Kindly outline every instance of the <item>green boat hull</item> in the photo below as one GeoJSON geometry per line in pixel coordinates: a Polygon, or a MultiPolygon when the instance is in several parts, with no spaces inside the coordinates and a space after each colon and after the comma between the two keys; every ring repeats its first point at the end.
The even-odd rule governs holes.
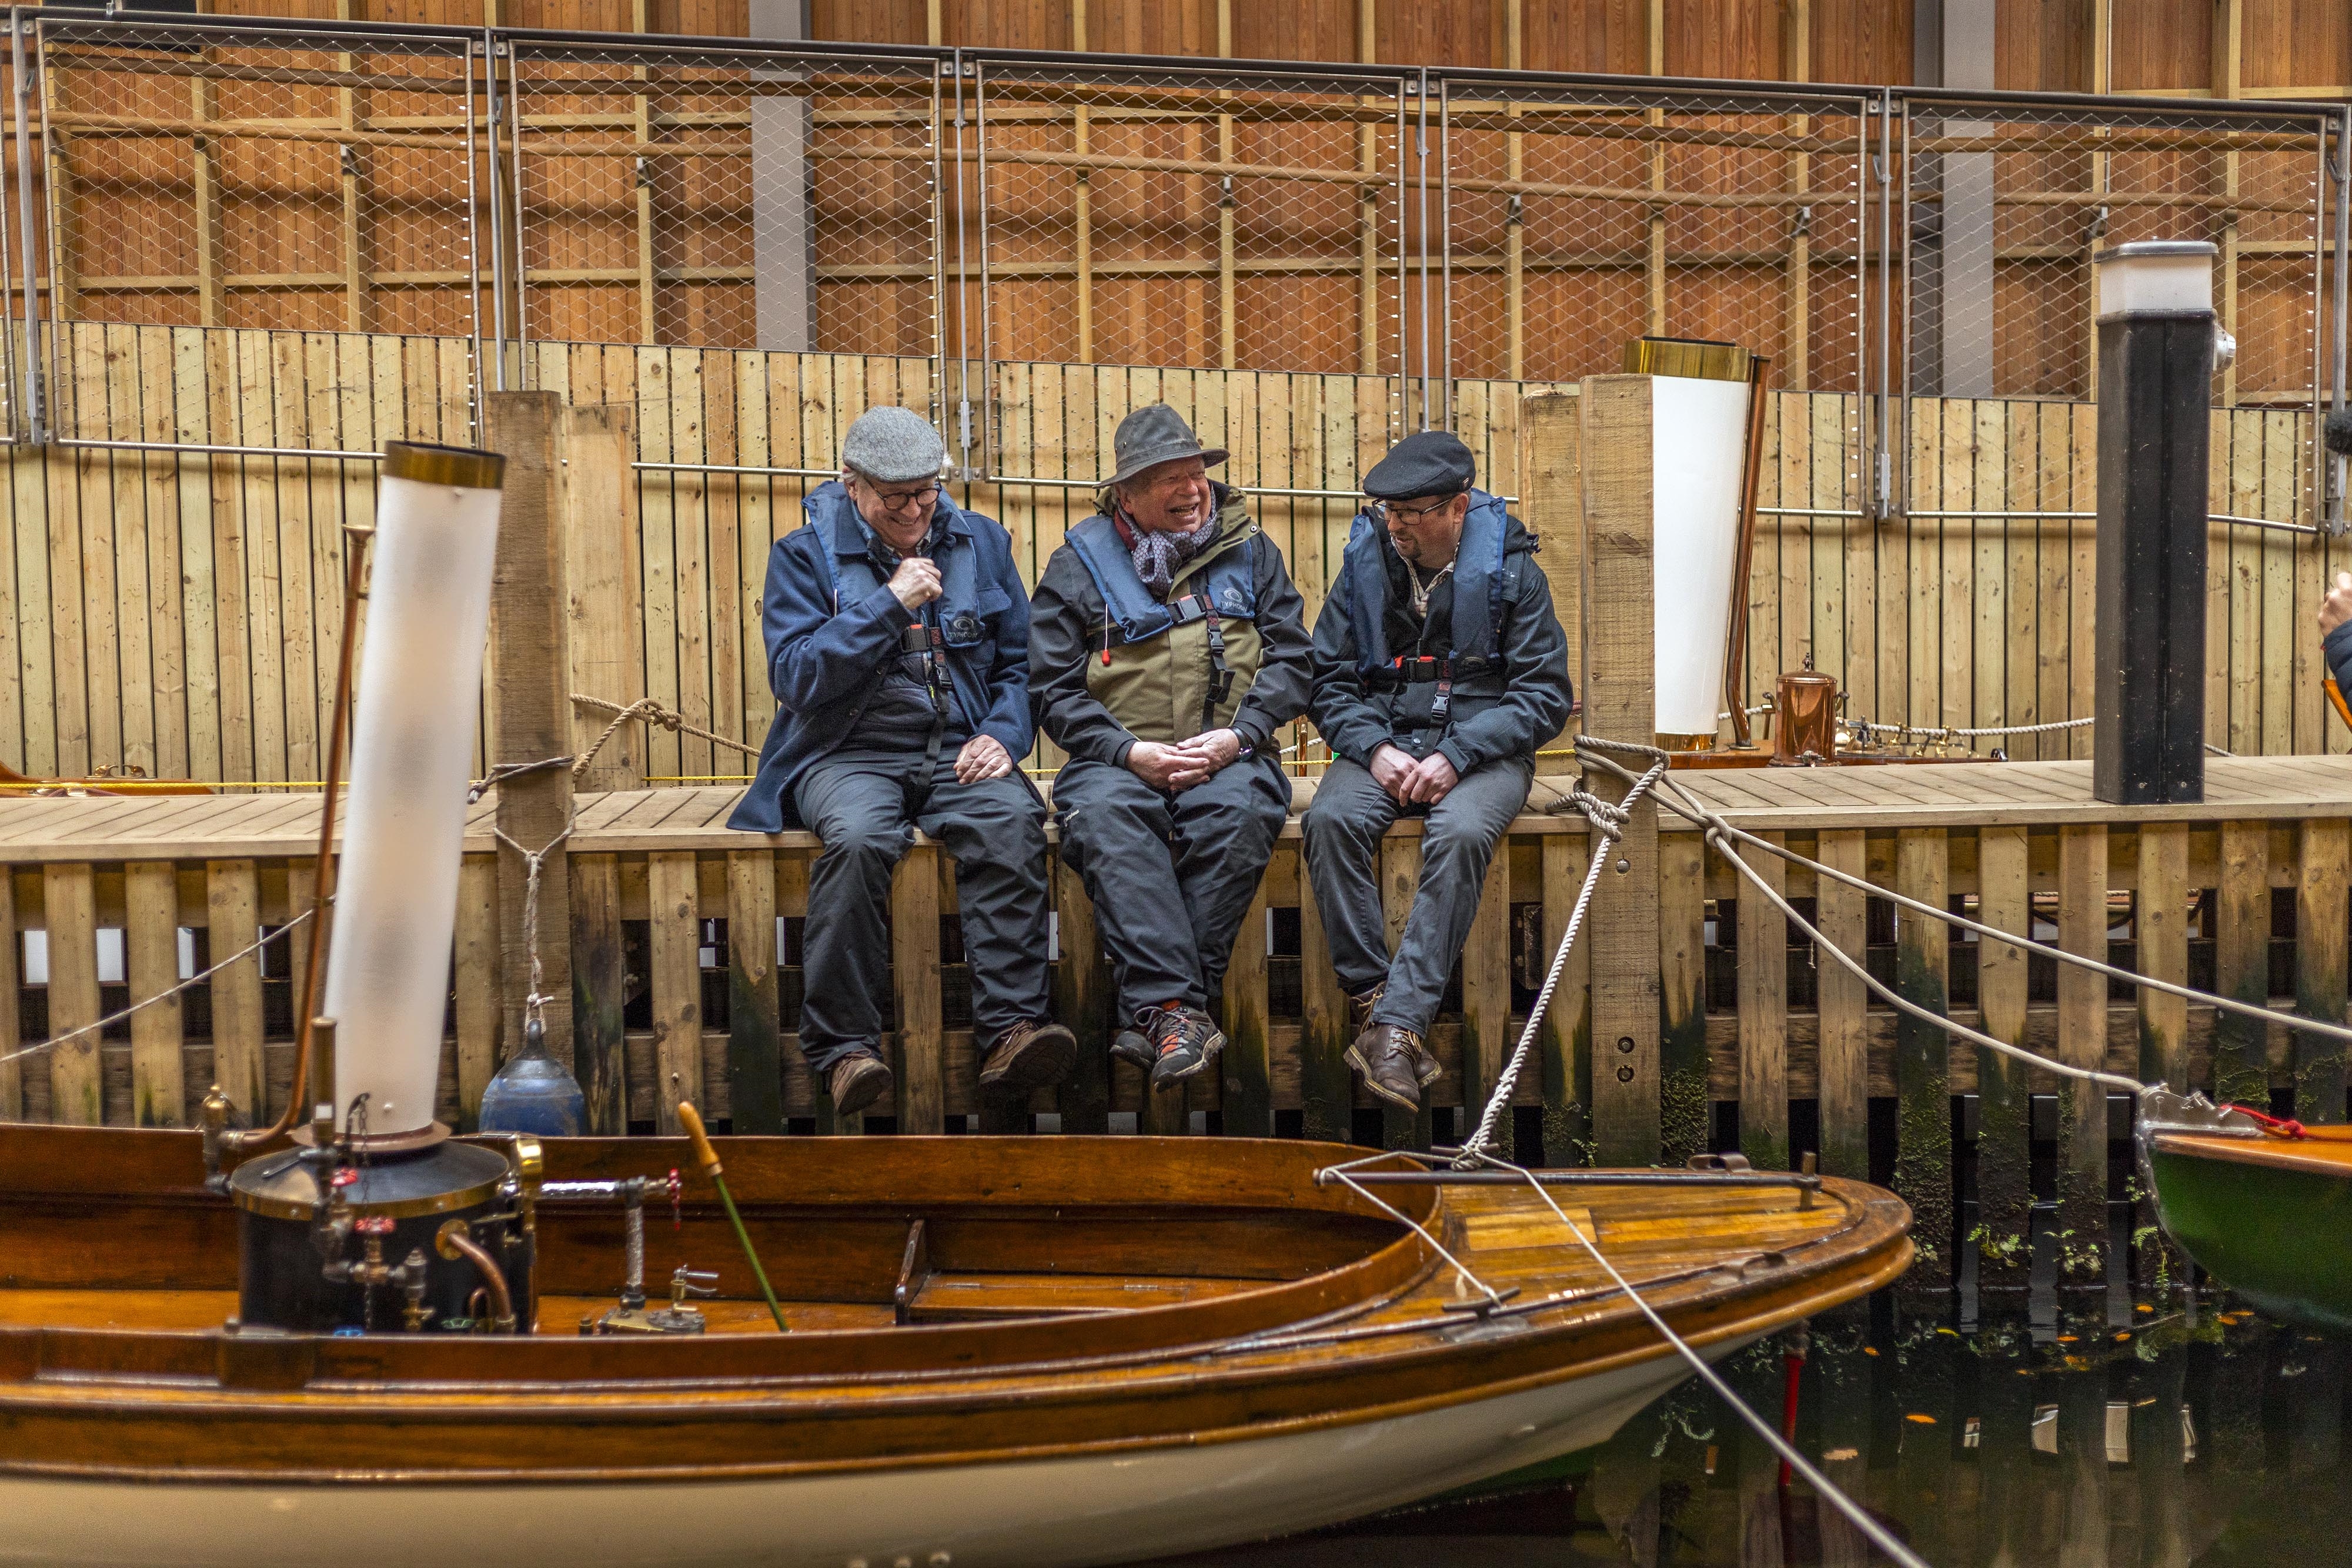
{"type": "Polygon", "coordinates": [[[2213,1157],[2158,1146],[2147,1155],[2165,1229],[2200,1267],[2267,1316],[2309,1327],[2352,1333],[2352,1176],[2213,1157]]]}

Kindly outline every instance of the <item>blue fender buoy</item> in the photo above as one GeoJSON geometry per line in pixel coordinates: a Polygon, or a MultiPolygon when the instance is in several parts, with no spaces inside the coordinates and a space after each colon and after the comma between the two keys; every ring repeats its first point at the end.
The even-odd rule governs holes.
{"type": "Polygon", "coordinates": [[[545,1136],[577,1136],[584,1133],[584,1093],[572,1072],[546,1051],[542,1022],[534,1017],[525,1024],[523,1048],[501,1067],[484,1089],[478,1128],[483,1133],[520,1133],[545,1136]]]}

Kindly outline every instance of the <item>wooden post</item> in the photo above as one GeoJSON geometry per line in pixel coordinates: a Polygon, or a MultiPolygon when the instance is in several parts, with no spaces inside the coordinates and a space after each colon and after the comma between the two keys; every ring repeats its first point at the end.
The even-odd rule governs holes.
{"type": "MultiPolygon", "coordinates": [[[[1222,1062],[1224,1079],[1221,1124],[1225,1134],[1269,1138],[1274,1133],[1267,987],[1269,865],[1239,928],[1223,987],[1221,1027],[1228,1038],[1222,1062]]],[[[1274,856],[1298,858],[1295,846],[1276,844],[1274,856]]],[[[1295,862],[1289,873],[1296,879],[1295,862]]]]}
{"type": "Polygon", "coordinates": [[[1059,948],[1055,987],[1056,1017],[1077,1036],[1077,1053],[1071,1073],[1061,1085],[1058,1096],[1065,1133],[1099,1134],[1108,1132],[1110,1064],[1108,1055],[1108,1040],[1125,1021],[1116,1016],[1117,1005],[1093,908],[1085,893],[1082,878],[1055,854],[1052,862],[1059,948]]]}
{"type": "Polygon", "coordinates": [[[892,885],[890,915],[893,980],[898,1024],[897,1100],[899,1134],[936,1134],[944,1132],[944,1054],[941,974],[942,856],[937,841],[924,838],[910,848],[896,872],[892,885]]]}
{"type": "MultiPolygon", "coordinates": [[[[2107,1239],[2107,1089],[2071,1078],[2062,1086],[2058,1180],[2061,1283],[2093,1288],[2103,1284],[2107,1239]]],[[[2105,825],[2066,825],[2060,830],[2059,936],[2062,951],[2105,961],[2108,925],[2105,825]]],[[[2105,1066],[2108,982],[2106,977],[2070,964],[2058,971],[2059,1060],[2077,1068],[2100,1069],[2105,1066]]]]}
{"type": "MultiPolygon", "coordinates": [[[[1523,518],[1542,545],[1536,559],[1545,572],[1571,658],[1577,658],[1581,646],[1585,559],[1584,499],[1580,470],[1581,402],[1578,396],[1561,392],[1528,395],[1521,404],[1518,457],[1523,518]]],[[[1571,716],[1560,734],[1538,747],[1537,775],[1569,775],[1578,768],[1564,742],[1578,722],[1571,716]]],[[[1583,671],[1578,668],[1580,695],[1583,671]]]]}
{"type": "Polygon", "coordinates": [[[784,1132],[777,960],[776,880],[773,853],[764,847],[729,854],[729,917],[730,1040],[728,1063],[730,1118],[734,1134],[780,1134],[784,1132]]]}
{"type": "MultiPolygon", "coordinates": [[[[1896,1019],[1895,1070],[1899,1120],[1894,1188],[1912,1208],[1917,1256],[1916,1279],[1940,1288],[1949,1283],[1954,1222],[1948,1033],[1931,1024],[1900,1014],[1896,1019]]],[[[1941,921],[1904,912],[1898,915],[1896,990],[1907,999],[1942,1016],[1948,1008],[1948,927],[1941,921]]],[[[1897,833],[1896,892],[1940,909],[1947,906],[1949,874],[1947,831],[1939,829],[1904,830],[1897,833]]]]}
{"type": "Polygon", "coordinates": [[[567,867],[572,909],[570,941],[573,961],[573,1070],[585,1095],[587,1134],[614,1137],[626,1133],[624,1010],[626,977],[617,855],[599,853],[570,857],[567,867]]]}
{"type": "MultiPolygon", "coordinates": [[[[1580,616],[1586,734],[1648,745],[1654,737],[1652,381],[1647,376],[1588,377],[1580,385],[1580,464],[1587,578],[1580,616]]],[[[1657,1157],[1661,1145],[1660,1029],[1662,994],[1657,823],[1654,803],[1644,799],[1613,849],[1596,838],[1592,850],[1609,858],[1596,892],[1592,931],[1593,1108],[1598,1165],[1643,1166],[1657,1157]]],[[[1595,768],[1586,782],[1603,800],[1621,800],[1627,787],[1595,768]]]]}
{"type": "MultiPolygon", "coordinates": [[[[2302,826],[2297,868],[2296,1011],[2304,1017],[2341,1026],[2347,1019],[2347,883],[2352,876],[2352,825],[2341,819],[2306,821],[2302,826]]],[[[2299,1031],[2293,1036],[2297,1117],[2314,1123],[2340,1123],[2347,1117],[2346,1051],[2341,1040],[2299,1031]]]]}
{"type": "MultiPolygon", "coordinates": [[[[258,953],[229,965],[209,981],[214,1051],[213,1079],[253,1125],[265,1124],[269,1114],[266,1087],[262,977],[258,953]]],[[[207,920],[211,961],[215,964],[255,942],[259,935],[258,870],[252,860],[216,860],[206,862],[207,920]]],[[[53,987],[56,971],[57,926],[51,924],[53,987]]]]}
{"type": "MultiPolygon", "coordinates": [[[[2189,863],[2189,824],[2144,822],[2138,826],[2134,925],[2137,971],[2145,977],[2188,984],[2189,863]]],[[[2192,1087],[2187,1030],[2187,998],[2146,988],[2137,988],[2138,1076],[2143,1082],[2161,1082],[2184,1094],[2192,1087]]],[[[2133,1261],[2135,1281],[2144,1290],[2158,1281],[2182,1278],[2158,1221],[2152,1192],[2138,1190],[2131,1232],[2137,1240],[2133,1261]]]]}
{"type": "MultiPolygon", "coordinates": [[[[177,866],[167,861],[126,864],[126,975],[132,1002],[154,1000],[131,1019],[133,1123],[141,1127],[177,1127],[184,1124],[183,998],[174,992],[179,981],[177,866]]],[[[284,938],[300,954],[307,931],[298,931],[284,938]]]]}
{"type": "MultiPolygon", "coordinates": [[[[1869,1174],[1868,1134],[1867,988],[1850,971],[1824,954],[1816,966],[1820,1026],[1818,1082],[1822,1169],[1826,1174],[1866,1180],[1869,1174]]],[[[1818,923],[1825,939],[1856,961],[1865,959],[1867,941],[1867,894],[1824,876],[1817,882],[1818,923]]],[[[1866,873],[1866,843],[1863,830],[1823,830],[1818,837],[1817,858],[1831,867],[1859,877],[1866,873]]]]}
{"type": "MultiPolygon", "coordinates": [[[[2031,1075],[2026,1063],[1981,1047],[1978,1051],[1979,1118],[1978,1160],[1979,1284],[1995,1288],[2023,1288],[2028,1282],[2031,1260],[2031,1075]]],[[[2030,936],[2029,836],[2024,827],[1985,825],[1979,828],[1979,918],[1985,925],[2030,936]]],[[[2025,1042],[2028,1006],[2028,956],[2022,948],[1982,939],[1977,944],[1979,1001],[1983,1032],[2021,1048],[2025,1042]]]]}
{"type": "Polygon", "coordinates": [[[1348,1000],[1333,969],[1328,937],[1311,887],[1302,885],[1298,906],[1301,934],[1302,1026],[1298,1048],[1303,1136],[1336,1143],[1349,1143],[1352,1134],[1352,1078],[1342,1059],[1349,1042],[1348,1000]]]}
{"type": "MultiPolygon", "coordinates": [[[[98,1022],[101,1013],[97,963],[97,912],[93,867],[83,863],[44,865],[45,927],[47,939],[49,1028],[51,1039],[98,1022]]],[[[97,1125],[102,1122],[100,1041],[95,1031],[77,1036],[49,1052],[50,1121],[62,1124],[97,1125]]],[[[241,1074],[232,1094],[256,1121],[262,1116],[257,1007],[250,1074],[241,1074]]]]}
{"type": "Polygon", "coordinates": [[[1675,832],[1659,839],[1659,902],[1661,916],[1662,1036],[1661,1040],[1661,1155],[1665,1165],[1680,1165],[1708,1148],[1711,1115],[1705,998],[1706,848],[1702,836],[1689,832],[1675,832]]]}
{"type": "MultiPolygon", "coordinates": [[[[1423,861],[1423,844],[1418,833],[1391,833],[1382,841],[1378,853],[1387,949],[1394,953],[1417,894],[1423,861]]],[[[1382,1109],[1384,1146],[1392,1149],[1428,1149],[1433,1138],[1432,1103],[1425,1092],[1417,1114],[1386,1104],[1382,1109]]]]}
{"type": "MultiPolygon", "coordinates": [[[[1781,1170],[1792,1168],[1789,1138],[1787,1059],[1789,933],[1786,917],[1754,883],[1741,876],[1737,904],[1740,1149],[1758,1168],[1781,1170]]],[[[1743,847],[1740,857],[1767,888],[1785,895],[1787,863],[1767,851],[1743,847]]],[[[1759,835],[1777,842],[1780,834],[1759,835]]]]}
{"type": "MultiPolygon", "coordinates": [[[[23,1120],[26,1113],[24,1095],[24,1061],[5,1060],[21,1047],[19,1009],[12,1005],[0,1005],[0,1122],[23,1120]]],[[[16,909],[15,878],[7,869],[0,867],[0,999],[18,997],[21,945],[16,909]]]]}
{"type": "Polygon", "coordinates": [[[664,1135],[677,1135],[680,1126],[676,1108],[682,1099],[701,1105],[704,1096],[701,1038],[702,1029],[698,867],[694,852],[656,852],[648,855],[649,963],[655,1055],[656,1128],[664,1135]]]}
{"type": "MultiPolygon", "coordinates": [[[[488,445],[508,458],[490,607],[492,709],[488,718],[495,767],[525,764],[569,755],[572,747],[562,546],[559,535],[565,500],[561,399],[551,391],[486,393],[485,425],[488,445]]],[[[572,779],[567,765],[529,773],[496,786],[498,831],[526,851],[544,852],[539,885],[538,943],[547,1050],[568,1066],[575,1061],[568,850],[555,841],[572,820],[572,779]]],[[[509,1053],[522,1047],[525,999],[532,984],[532,962],[524,930],[525,859],[503,841],[498,854],[499,927],[502,1048],[509,1053]]]]}
{"type": "MultiPolygon", "coordinates": [[[[2271,936],[2268,824],[2257,821],[2223,821],[2220,831],[2221,861],[2215,937],[2215,988],[2218,994],[2258,1007],[2268,1005],[2268,948],[2271,936]]],[[[2266,1111],[2269,1104],[2267,1025],[2231,1012],[2216,1014],[2213,1050],[2214,1091],[2217,1101],[2243,1103],[2266,1111]]]]}
{"type": "MultiPolygon", "coordinates": [[[[1509,894],[1511,843],[1507,834],[1497,842],[1467,941],[1460,956],[1464,1022],[1461,1039],[1461,1112],[1454,1127],[1455,1142],[1465,1139],[1478,1124],[1509,1057],[1514,1041],[1510,1034],[1509,894]]],[[[1514,1115],[1507,1105],[1496,1121],[1494,1147],[1514,1160],[1525,1160],[1528,1152],[1515,1152],[1514,1115]]]]}
{"type": "MultiPolygon", "coordinates": [[[[1538,1033],[1537,1046],[1541,1070],[1544,1162],[1551,1166],[1590,1166],[1593,1163],[1591,955],[1593,942],[1589,928],[1572,950],[1538,1033]]],[[[1543,955],[1546,965],[1558,951],[1572,905],[1589,865],[1590,841],[1555,833],[1541,839],[1543,955]]]]}

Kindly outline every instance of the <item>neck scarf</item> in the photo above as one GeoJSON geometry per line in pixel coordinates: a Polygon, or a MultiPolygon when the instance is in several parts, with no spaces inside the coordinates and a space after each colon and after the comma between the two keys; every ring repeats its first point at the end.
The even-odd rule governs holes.
{"type": "Polygon", "coordinates": [[[1114,520],[1130,549],[1132,560],[1140,580],[1155,600],[1164,601],[1171,588],[1173,577],[1184,563],[1199,554],[1213,538],[1217,519],[1213,515],[1188,532],[1152,532],[1139,527],[1122,504],[1115,504],[1114,520]]]}

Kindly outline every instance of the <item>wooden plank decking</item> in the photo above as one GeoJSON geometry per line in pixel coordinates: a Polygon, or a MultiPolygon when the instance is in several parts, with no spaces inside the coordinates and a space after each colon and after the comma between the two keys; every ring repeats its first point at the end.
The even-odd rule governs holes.
{"type": "MultiPolygon", "coordinates": [[[[2352,818],[2352,756],[2210,758],[2203,805],[2119,808],[2093,800],[2089,761],[1933,764],[1827,769],[1701,770],[1674,775],[1686,789],[1736,825],[1755,831],[1947,827],[2352,818]]],[[[17,864],[296,856],[316,842],[318,797],[272,794],[0,800],[0,858],[17,864]]],[[[571,848],[575,853],[816,848],[812,834],[748,835],[725,827],[740,786],[582,794],[571,848]]],[[[1555,814],[1566,780],[1538,779],[1528,812],[1511,826],[1515,837],[1583,831],[1581,816],[1555,814]]],[[[493,853],[494,801],[486,799],[468,812],[466,853],[493,853]]],[[[1302,778],[1295,789],[1298,810],[1312,799],[1315,780],[1302,778]]],[[[1298,836],[1296,815],[1284,836],[1298,836]]]]}

